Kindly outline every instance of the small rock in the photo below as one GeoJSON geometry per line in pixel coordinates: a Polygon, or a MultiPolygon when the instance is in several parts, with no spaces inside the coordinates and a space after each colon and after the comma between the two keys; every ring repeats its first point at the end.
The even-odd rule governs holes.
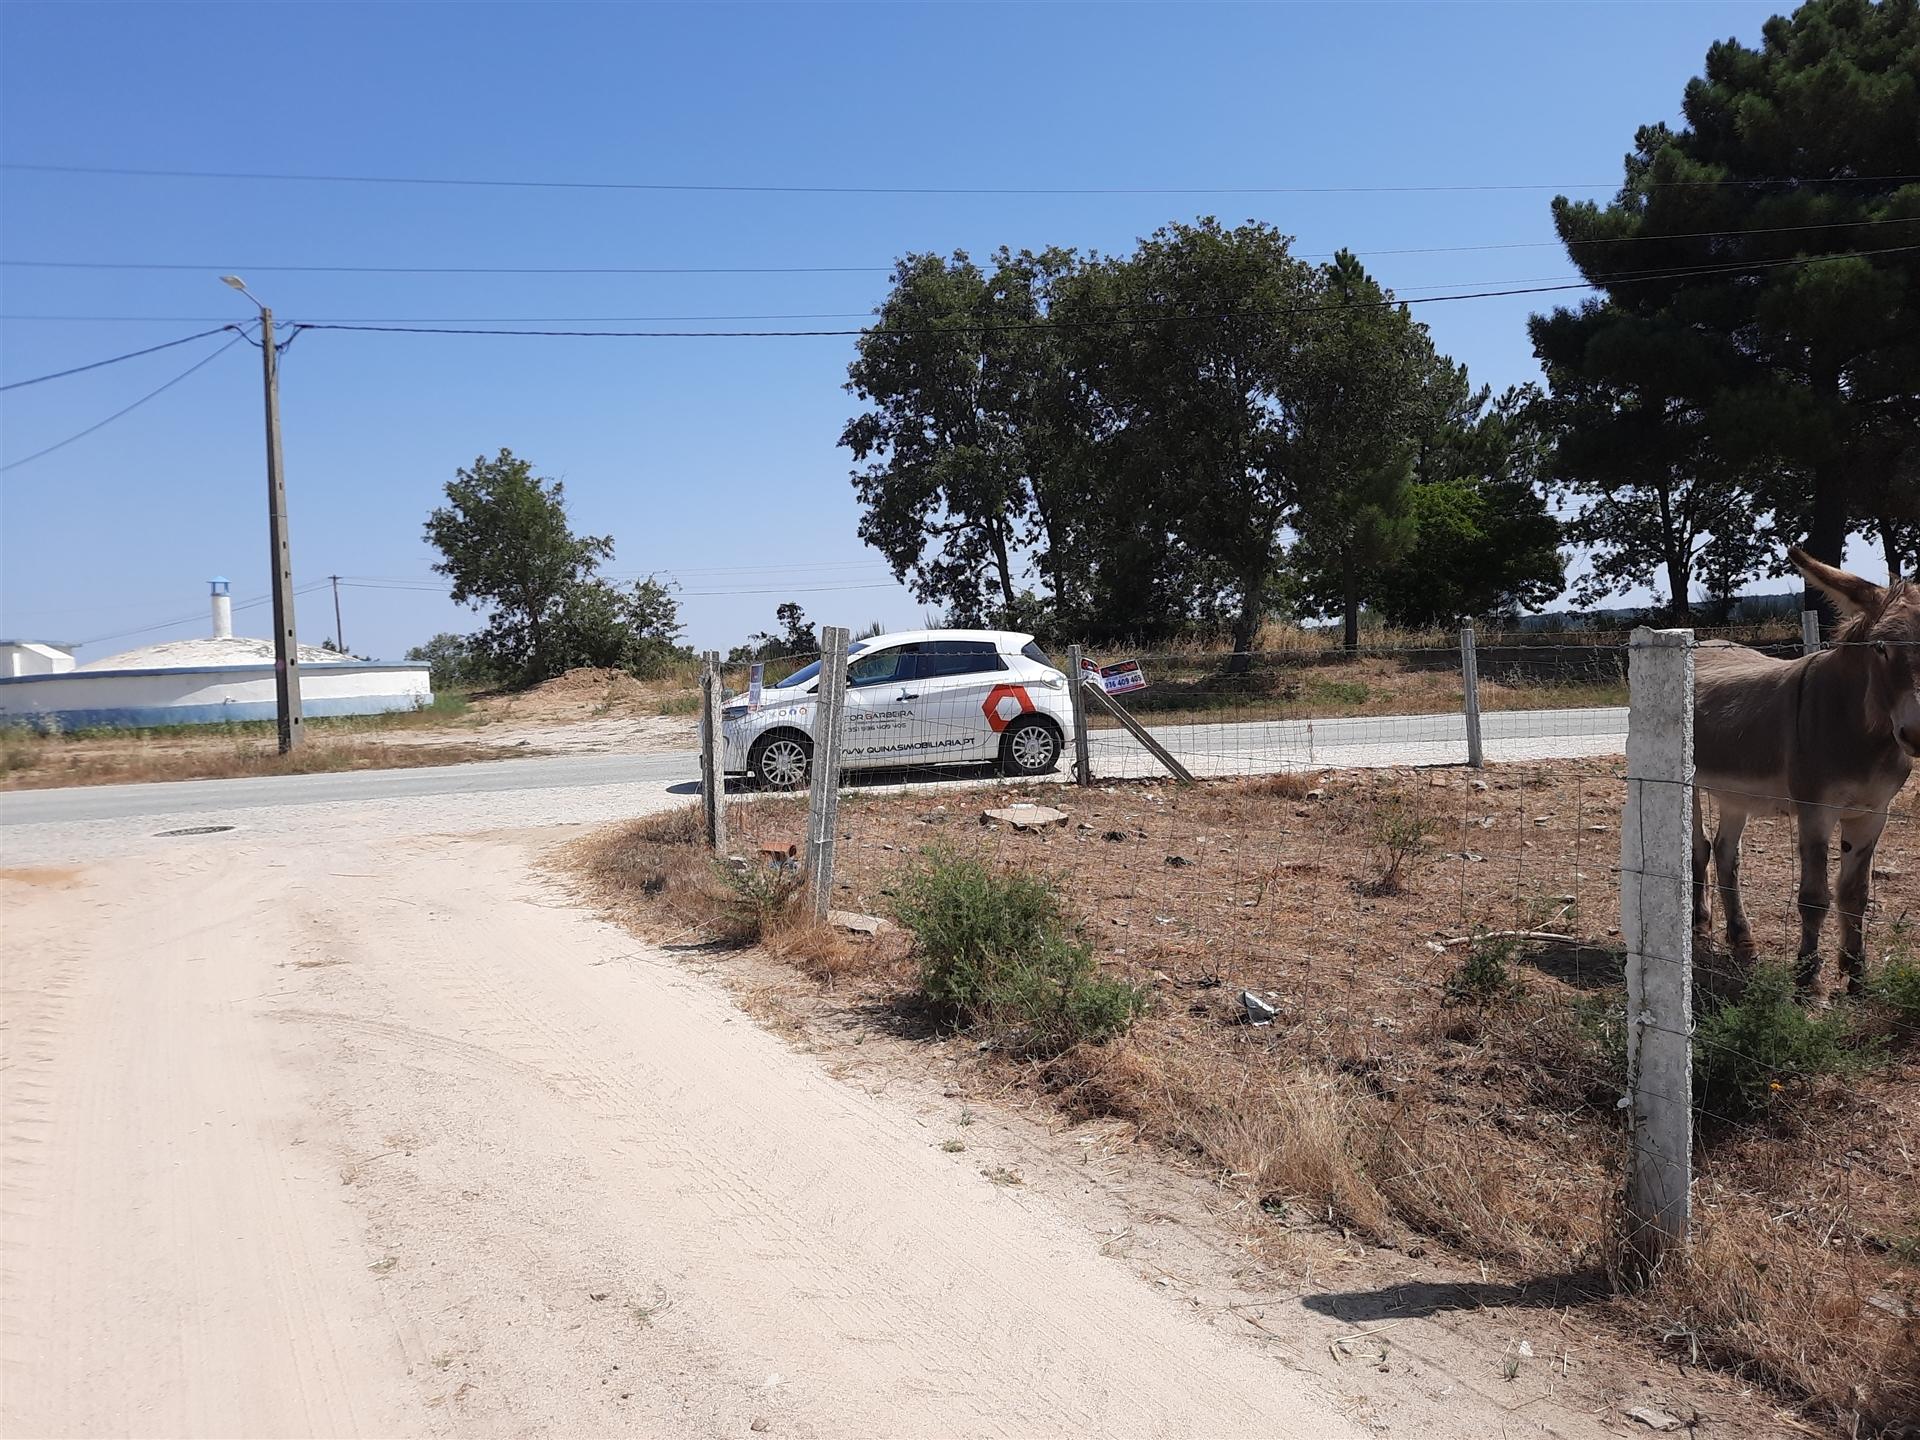
{"type": "Polygon", "coordinates": [[[1248,1023],[1257,1026],[1271,1025],[1277,1016],[1277,1008],[1249,991],[1243,991],[1240,998],[1248,1023]]]}
{"type": "Polygon", "coordinates": [[[889,928],[887,922],[879,918],[842,910],[829,910],[827,917],[829,924],[859,934],[875,936],[889,928]]]}
{"type": "Polygon", "coordinates": [[[1110,843],[1124,843],[1128,837],[1123,831],[1115,829],[1104,832],[1102,839],[1110,843]]]}
{"type": "Polygon", "coordinates": [[[1066,825],[1070,818],[1067,813],[1045,806],[1023,803],[982,812],[981,824],[989,824],[997,821],[1008,824],[1019,830],[1033,830],[1066,825]]]}
{"type": "Polygon", "coordinates": [[[1324,798],[1325,792],[1323,788],[1314,788],[1308,790],[1305,794],[1305,798],[1311,800],[1316,800],[1324,798]]]}
{"type": "Polygon", "coordinates": [[[763,1433],[769,1430],[771,1421],[766,1416],[760,1416],[754,1418],[750,1423],[750,1429],[757,1433],[763,1433]]]}
{"type": "Polygon", "coordinates": [[[1484,792],[1490,789],[1486,781],[1475,779],[1470,782],[1470,789],[1477,792],[1484,792]]]}
{"type": "Polygon", "coordinates": [[[1682,1428],[1683,1422],[1675,1417],[1648,1406],[1636,1406],[1627,1411],[1627,1417],[1660,1432],[1672,1432],[1682,1428]]]}
{"type": "Polygon", "coordinates": [[[1166,857],[1165,862],[1168,866],[1177,868],[1189,866],[1193,863],[1185,857],[1177,855],[1170,855],[1166,857]]]}

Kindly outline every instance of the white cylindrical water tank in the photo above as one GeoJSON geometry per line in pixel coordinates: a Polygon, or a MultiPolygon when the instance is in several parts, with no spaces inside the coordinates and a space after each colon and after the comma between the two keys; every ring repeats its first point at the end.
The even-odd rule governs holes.
{"type": "Polygon", "coordinates": [[[212,637],[219,640],[232,637],[232,612],[229,583],[226,578],[215,576],[210,582],[211,596],[212,637]]]}

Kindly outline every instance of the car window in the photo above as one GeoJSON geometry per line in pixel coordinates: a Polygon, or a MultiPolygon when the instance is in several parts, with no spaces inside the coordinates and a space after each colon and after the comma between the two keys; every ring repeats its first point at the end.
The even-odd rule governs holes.
{"type": "Polygon", "coordinates": [[[1034,641],[1029,641],[1022,648],[1022,655],[1029,660],[1053,668],[1058,668],[1044,650],[1034,641]]]}
{"type": "Polygon", "coordinates": [[[986,641],[934,640],[923,643],[920,647],[916,678],[926,679],[1003,670],[1007,667],[1000,658],[995,643],[986,641]]]}
{"type": "Polygon", "coordinates": [[[902,645],[874,652],[850,663],[848,669],[848,686],[855,687],[890,683],[913,678],[916,645],[902,645]]]}
{"type": "MultiPolygon", "coordinates": [[[[821,663],[817,660],[799,670],[776,682],[773,688],[785,688],[805,685],[817,679],[821,663]]],[[[858,654],[869,647],[872,641],[857,641],[850,645],[848,651],[850,657],[858,654]]]]}

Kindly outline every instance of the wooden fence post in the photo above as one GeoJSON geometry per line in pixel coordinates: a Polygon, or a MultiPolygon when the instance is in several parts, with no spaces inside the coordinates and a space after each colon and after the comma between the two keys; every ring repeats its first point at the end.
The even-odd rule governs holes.
{"type": "Polygon", "coordinates": [[[705,653],[701,676],[700,746],[704,828],[707,845],[717,854],[724,854],[727,844],[724,787],[724,744],[721,713],[724,703],[719,651],[705,653]]]}
{"type": "Polygon", "coordinates": [[[1083,651],[1079,644],[1069,646],[1069,663],[1068,670],[1072,720],[1074,725],[1075,769],[1077,783],[1082,786],[1091,786],[1090,753],[1085,701],[1081,686],[1083,651]]]}
{"type": "Polygon", "coordinates": [[[1803,610],[1801,614],[1802,644],[1803,654],[1812,654],[1822,650],[1822,643],[1819,612],[1815,610],[1803,610]]]}
{"type": "Polygon", "coordinates": [[[1621,827],[1620,901],[1627,984],[1627,1249],[1642,1267],[1652,1267],[1666,1251],[1684,1249],[1689,1235],[1692,1139],[1691,855],[1693,788],[1693,631],[1656,629],[1636,628],[1629,651],[1630,709],[1625,807],[1621,827]]]}
{"type": "Polygon", "coordinates": [[[1478,682],[1476,641],[1473,620],[1469,617],[1462,619],[1460,639],[1467,752],[1467,762],[1471,768],[1484,769],[1484,755],[1478,682]]]}
{"type": "Polygon", "coordinates": [[[831,906],[844,721],[844,712],[850,632],[847,628],[829,626],[822,629],[822,650],[812,730],[813,750],[806,861],[806,881],[810,905],[815,915],[825,919],[831,906]]]}

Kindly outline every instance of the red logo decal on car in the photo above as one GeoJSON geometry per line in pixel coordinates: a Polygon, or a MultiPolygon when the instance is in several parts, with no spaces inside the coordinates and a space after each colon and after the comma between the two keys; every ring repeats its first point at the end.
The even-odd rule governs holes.
{"type": "Polygon", "coordinates": [[[1030,696],[1022,685],[998,685],[987,695],[982,707],[991,729],[999,734],[1013,721],[1034,708],[1030,696]]]}

